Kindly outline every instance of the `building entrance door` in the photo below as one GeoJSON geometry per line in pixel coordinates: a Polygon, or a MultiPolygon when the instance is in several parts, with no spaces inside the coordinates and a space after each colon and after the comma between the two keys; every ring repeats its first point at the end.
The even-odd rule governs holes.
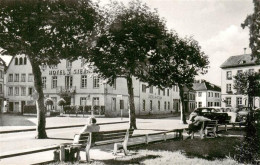
{"type": "Polygon", "coordinates": [[[8,107],[9,111],[13,112],[13,102],[9,102],[9,109],[8,107]]]}
{"type": "Polygon", "coordinates": [[[24,105],[27,103],[25,101],[21,101],[21,112],[23,115],[24,111],[24,105]]]}

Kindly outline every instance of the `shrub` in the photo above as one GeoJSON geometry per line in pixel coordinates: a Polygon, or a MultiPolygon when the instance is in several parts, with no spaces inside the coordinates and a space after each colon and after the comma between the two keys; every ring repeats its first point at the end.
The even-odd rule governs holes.
{"type": "Polygon", "coordinates": [[[37,113],[36,105],[24,105],[24,113],[28,113],[35,114],[37,113]]]}
{"type": "Polygon", "coordinates": [[[246,134],[244,137],[244,139],[240,146],[237,146],[236,149],[238,152],[238,153],[235,158],[236,158],[236,160],[242,163],[249,164],[258,164],[260,159],[260,126],[259,119],[255,118],[253,114],[251,113],[249,113],[246,122],[246,134]]]}
{"type": "Polygon", "coordinates": [[[71,109],[70,105],[65,105],[64,108],[64,112],[66,113],[70,113],[71,109]]]}

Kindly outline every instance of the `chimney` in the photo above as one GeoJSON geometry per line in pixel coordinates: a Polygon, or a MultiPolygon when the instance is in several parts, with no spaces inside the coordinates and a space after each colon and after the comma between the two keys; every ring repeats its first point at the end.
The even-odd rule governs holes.
{"type": "Polygon", "coordinates": [[[246,54],[246,49],[248,48],[244,48],[244,54],[246,54]]]}

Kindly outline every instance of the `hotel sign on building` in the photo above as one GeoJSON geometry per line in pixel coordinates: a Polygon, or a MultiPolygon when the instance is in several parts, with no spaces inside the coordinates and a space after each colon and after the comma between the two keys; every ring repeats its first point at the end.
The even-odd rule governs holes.
{"type": "MultiPolygon", "coordinates": [[[[121,116],[121,108],[123,108],[123,115],[127,117],[129,113],[127,84],[125,78],[117,78],[113,85],[108,84],[90,69],[86,68],[84,59],[79,59],[74,61],[61,60],[59,64],[49,66],[45,65],[41,65],[43,91],[46,98],[50,98],[54,101],[53,110],[58,110],[61,108],[57,105],[57,101],[62,98],[64,93],[68,94],[70,105],[78,105],[101,106],[105,108],[105,116],[121,116]]],[[[16,112],[22,112],[24,105],[33,103],[34,101],[32,95],[34,91],[33,84],[33,76],[30,61],[23,55],[18,55],[11,60],[6,73],[7,81],[6,85],[7,92],[6,96],[11,104],[9,107],[9,111],[16,112]],[[18,60],[22,60],[21,64],[18,60]]],[[[155,114],[164,114],[171,113],[179,109],[179,93],[176,89],[177,87],[161,90],[156,87],[148,87],[146,83],[141,82],[133,77],[134,91],[134,97],[136,113],[138,115],[155,114]]]]}

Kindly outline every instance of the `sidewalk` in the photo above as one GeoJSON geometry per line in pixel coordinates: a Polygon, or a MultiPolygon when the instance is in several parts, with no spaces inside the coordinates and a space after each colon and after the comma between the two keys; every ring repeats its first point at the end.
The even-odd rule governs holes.
{"type": "MultiPolygon", "coordinates": [[[[31,154],[13,157],[11,158],[5,158],[1,160],[0,159],[0,164],[6,164],[10,165],[15,164],[37,164],[52,161],[54,156],[53,151],[55,150],[50,150],[52,151],[47,151],[31,154]]],[[[90,150],[90,158],[93,160],[106,160],[113,159],[124,156],[122,152],[120,152],[116,155],[113,155],[112,153],[114,145],[112,144],[107,144],[109,145],[104,145],[95,147],[90,150]]],[[[142,137],[130,138],[128,145],[129,146],[144,144],[145,142],[145,136],[142,137]]],[[[150,142],[154,141],[163,140],[163,136],[161,135],[153,135],[148,137],[150,142]]],[[[85,161],[85,153],[86,152],[82,151],[80,153],[81,161],[85,161]]],[[[173,138],[175,134],[171,133],[167,135],[167,139],[172,138],[173,138]]],[[[146,133],[150,133],[159,132],[157,131],[148,131],[147,129],[146,133]]],[[[137,130],[137,134],[141,134],[142,132],[141,130],[137,130]]],[[[131,148],[129,155],[134,154],[134,151],[131,151],[131,148]]]]}
{"type": "MultiPolygon", "coordinates": [[[[88,116],[77,116],[79,117],[73,116],[66,116],[62,117],[47,117],[46,120],[46,129],[66,127],[73,127],[78,126],[80,127],[85,125],[87,121],[88,116]]],[[[4,126],[0,127],[0,134],[3,133],[13,132],[25,130],[28,131],[33,131],[36,129],[37,117],[33,118],[29,116],[27,119],[27,121],[33,122],[35,126],[4,126]]],[[[98,116],[96,116],[97,120],[99,124],[106,123],[123,122],[127,122],[130,120],[127,118],[118,118],[102,118],[98,116]]]]}

